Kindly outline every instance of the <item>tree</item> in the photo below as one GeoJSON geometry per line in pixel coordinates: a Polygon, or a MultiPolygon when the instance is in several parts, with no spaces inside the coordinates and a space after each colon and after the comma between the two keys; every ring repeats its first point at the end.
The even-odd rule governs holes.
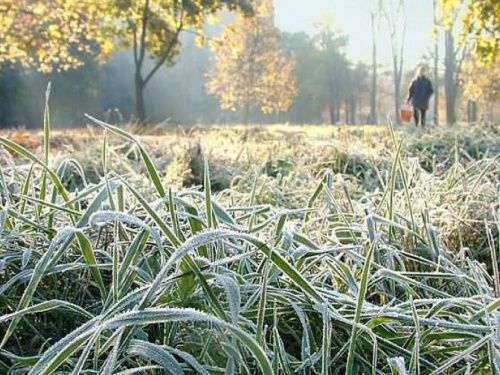
{"type": "Polygon", "coordinates": [[[386,20],[390,35],[393,66],[394,100],[396,121],[399,125],[400,121],[399,115],[401,106],[401,83],[403,71],[404,43],[406,32],[405,1],[403,0],[380,0],[380,8],[383,16],[386,20]]]}
{"type": "MultiPolygon", "coordinates": [[[[351,84],[349,90],[351,93],[349,100],[349,119],[348,123],[353,124],[357,124],[357,115],[361,108],[362,104],[362,94],[365,92],[370,91],[370,102],[371,100],[371,91],[368,84],[369,72],[368,66],[361,62],[359,62],[351,72],[351,84]]],[[[371,125],[375,123],[370,121],[371,125]]],[[[370,113],[371,111],[371,103],[370,104],[370,113]]],[[[371,112],[370,115],[371,118],[371,112]]]]}
{"type": "Polygon", "coordinates": [[[437,125],[439,124],[439,32],[438,23],[439,25],[438,7],[437,0],[433,0],[433,12],[434,34],[435,41],[434,46],[434,100],[434,124],[437,125]]]}
{"type": "Polygon", "coordinates": [[[500,100],[500,66],[498,63],[494,64],[484,64],[483,60],[479,58],[470,61],[466,64],[460,77],[464,84],[464,95],[469,101],[468,105],[469,121],[476,121],[477,103],[479,103],[488,116],[492,121],[495,106],[500,100]]]}
{"type": "Polygon", "coordinates": [[[297,95],[289,111],[289,118],[291,122],[300,123],[317,123],[321,122],[321,115],[325,97],[325,93],[322,89],[324,82],[324,77],[319,75],[320,65],[319,51],[317,49],[312,36],[304,32],[297,33],[282,33],[281,38],[283,47],[292,57],[294,61],[294,74],[297,84],[297,95]]]}
{"type": "Polygon", "coordinates": [[[103,27],[109,17],[103,11],[106,7],[104,3],[97,0],[68,1],[64,0],[0,0],[0,66],[7,64],[19,64],[25,68],[35,68],[43,72],[60,71],[81,66],[89,55],[94,56],[98,55],[103,59],[109,56],[113,50],[113,46],[106,31],[103,27]]]}
{"type": "Polygon", "coordinates": [[[440,0],[443,10],[453,9],[465,4],[466,8],[463,14],[463,37],[468,38],[472,36],[474,43],[473,49],[477,58],[484,63],[492,64],[498,55],[500,43],[500,2],[496,0],[440,0]]]}
{"type": "Polygon", "coordinates": [[[377,69],[377,40],[379,28],[379,20],[380,16],[375,6],[372,6],[370,12],[370,16],[372,36],[372,76],[370,98],[370,113],[368,121],[372,124],[378,124],[377,105],[377,80],[378,76],[377,69]]]}
{"type": "Polygon", "coordinates": [[[228,26],[221,37],[214,45],[216,63],[214,67],[208,74],[209,80],[207,87],[208,91],[219,98],[222,109],[235,111],[238,109],[243,110],[243,121],[246,125],[249,121],[250,112],[256,108],[266,114],[278,113],[288,110],[296,95],[296,84],[293,74],[294,65],[290,58],[279,48],[279,33],[273,22],[273,6],[271,0],[262,0],[257,3],[254,16],[249,18],[240,16],[232,26],[228,26]]]}
{"type": "Polygon", "coordinates": [[[451,125],[455,124],[457,120],[456,111],[456,105],[459,93],[459,78],[461,73],[462,65],[468,52],[468,44],[463,39],[462,43],[457,43],[456,38],[458,34],[459,19],[464,10],[464,4],[458,2],[452,4],[448,2],[447,7],[442,7],[445,31],[445,57],[444,61],[445,67],[444,81],[446,102],[446,111],[447,123],[451,125]]]}
{"type": "MultiPolygon", "coordinates": [[[[114,48],[106,28],[102,28],[108,17],[104,11],[104,4],[96,0],[69,1],[65,0],[0,0],[0,70],[8,75],[19,75],[20,80],[24,83],[24,78],[18,68],[29,69],[35,69],[46,74],[56,71],[60,72],[79,67],[97,57],[100,62],[109,57],[114,48]]],[[[2,102],[0,118],[3,124],[14,123],[20,119],[24,119],[30,111],[25,107],[14,116],[15,109],[6,107],[2,102]]],[[[17,98],[22,84],[14,89],[7,87],[8,92],[7,96],[12,105],[17,98]]]]}
{"type": "Polygon", "coordinates": [[[136,115],[141,122],[146,121],[146,112],[144,100],[144,89],[162,65],[173,63],[180,50],[180,34],[185,31],[191,31],[199,35],[201,40],[203,27],[208,19],[214,19],[217,12],[224,8],[231,10],[238,9],[251,14],[251,4],[246,0],[82,0],[78,1],[60,0],[0,0],[0,66],[6,62],[19,63],[24,67],[34,67],[44,72],[55,70],[65,70],[83,65],[86,60],[85,54],[96,56],[102,61],[110,57],[117,47],[132,49],[134,58],[135,72],[136,115]],[[144,72],[147,55],[153,58],[154,63],[150,71],[144,72]]]}
{"type": "Polygon", "coordinates": [[[290,110],[290,121],[297,123],[316,123],[328,121],[333,124],[342,121],[346,123],[357,123],[360,113],[363,109],[363,102],[369,103],[370,91],[370,78],[369,67],[361,63],[354,65],[346,58],[345,49],[348,42],[346,36],[334,28],[331,19],[326,18],[316,25],[317,32],[312,37],[304,32],[291,34],[285,32],[282,37],[284,48],[291,53],[295,62],[294,74],[297,80],[298,94],[290,110]]]}
{"type": "Polygon", "coordinates": [[[231,10],[241,10],[249,15],[252,9],[249,2],[244,0],[108,0],[111,4],[110,11],[115,18],[114,31],[122,47],[132,49],[135,67],[135,78],[136,114],[139,122],[145,122],[147,118],[144,100],[144,90],[153,77],[164,64],[171,65],[175,63],[175,57],[180,53],[180,36],[183,31],[195,32],[199,37],[199,42],[203,41],[203,28],[207,20],[215,21],[217,12],[224,8],[231,10]],[[155,61],[151,68],[146,71],[147,54],[155,61]]]}
{"type": "Polygon", "coordinates": [[[450,28],[445,31],[445,75],[444,79],[446,103],[446,116],[447,124],[452,125],[456,123],[456,103],[458,95],[458,81],[456,78],[460,69],[457,65],[455,45],[455,38],[450,28]]]}
{"type": "Polygon", "coordinates": [[[327,105],[329,111],[330,123],[335,124],[341,120],[341,110],[342,104],[347,98],[350,83],[349,78],[350,62],[346,59],[345,51],[348,41],[347,37],[333,28],[333,20],[325,19],[317,24],[317,32],[313,39],[316,45],[318,52],[318,69],[319,77],[323,91],[323,95],[328,101],[327,105]]]}

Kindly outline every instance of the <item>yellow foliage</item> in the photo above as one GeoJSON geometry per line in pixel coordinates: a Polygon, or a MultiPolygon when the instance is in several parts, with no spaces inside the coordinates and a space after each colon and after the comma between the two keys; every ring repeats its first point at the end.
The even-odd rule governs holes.
{"type": "Polygon", "coordinates": [[[445,25],[449,27],[456,21],[457,16],[461,16],[463,33],[463,39],[473,39],[475,56],[484,63],[493,64],[499,52],[500,42],[500,2],[496,0],[440,0],[441,7],[443,12],[445,25]],[[465,7],[464,11],[459,11],[465,7]]]}
{"type": "Polygon", "coordinates": [[[500,101],[500,64],[496,63],[491,65],[485,64],[479,60],[474,60],[466,64],[461,77],[464,84],[464,93],[468,99],[480,101],[486,104],[494,103],[500,101]]]}
{"type": "MultiPolygon", "coordinates": [[[[241,0],[192,0],[188,1],[168,0],[107,0],[111,5],[108,10],[108,15],[115,21],[109,23],[121,46],[134,49],[137,60],[142,59],[147,51],[148,55],[163,63],[171,63],[180,51],[179,34],[185,30],[189,30],[197,34],[196,43],[201,46],[206,42],[202,32],[206,22],[218,22],[217,12],[223,8],[235,9],[243,7],[241,0]]],[[[103,52],[107,51],[104,45],[103,52]]]]}
{"type": "Polygon", "coordinates": [[[188,1],[168,0],[7,0],[0,0],[0,67],[6,63],[18,63],[25,67],[36,68],[43,72],[59,71],[81,66],[89,55],[95,56],[99,62],[103,62],[112,55],[117,47],[135,48],[138,55],[142,56],[146,53],[163,62],[170,62],[179,51],[179,34],[184,30],[194,30],[201,35],[197,40],[200,44],[204,42],[202,32],[207,19],[212,22],[217,21],[217,12],[224,7],[231,9],[244,8],[240,0],[192,0],[188,1]],[[145,30],[141,36],[139,31],[145,30]]]}
{"type": "Polygon", "coordinates": [[[105,26],[105,16],[110,0],[76,0],[0,0],[0,43],[3,47],[0,54],[0,66],[8,62],[17,62],[26,67],[34,67],[43,72],[49,72],[55,70],[65,70],[83,64],[83,55],[75,56],[72,52],[75,48],[95,55],[100,51],[94,47],[111,36],[106,34],[108,30],[105,26]]]}
{"type": "Polygon", "coordinates": [[[220,19],[216,14],[210,14],[209,16],[208,14],[207,21],[208,23],[213,25],[219,23],[220,19]]]}
{"type": "Polygon", "coordinates": [[[219,98],[222,108],[228,110],[258,108],[264,113],[268,114],[286,111],[291,105],[297,94],[296,82],[293,76],[294,63],[279,47],[279,34],[273,23],[273,5],[271,0],[262,0],[256,5],[254,18],[239,17],[235,24],[226,28],[218,43],[212,45],[216,54],[216,61],[214,69],[209,73],[209,79],[208,90],[219,98]]]}

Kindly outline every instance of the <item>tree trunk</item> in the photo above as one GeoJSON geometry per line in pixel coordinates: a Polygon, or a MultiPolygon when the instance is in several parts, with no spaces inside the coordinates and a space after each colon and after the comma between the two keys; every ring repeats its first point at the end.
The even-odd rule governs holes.
{"type": "Polygon", "coordinates": [[[344,111],[345,111],[344,115],[345,119],[345,124],[350,124],[350,103],[349,99],[346,99],[345,102],[344,111]]]}
{"type": "MultiPolygon", "coordinates": [[[[400,115],[401,101],[401,83],[403,68],[403,63],[406,29],[406,20],[404,12],[404,0],[400,0],[394,14],[393,12],[389,13],[385,7],[381,9],[385,14],[390,32],[392,57],[393,59],[394,96],[395,118],[397,124],[401,123],[400,115]],[[398,37],[398,33],[401,32],[399,39],[398,37]],[[397,22],[403,22],[402,25],[397,22]]],[[[383,2],[380,3],[382,6],[383,2]]]]}
{"type": "MultiPolygon", "coordinates": [[[[439,64],[439,30],[434,41],[434,125],[439,125],[439,70],[438,72],[439,64]]],[[[437,0],[433,0],[432,5],[434,16],[434,27],[438,27],[438,7],[437,0]]]]}
{"type": "MultiPolygon", "coordinates": [[[[434,112],[434,124],[439,126],[439,74],[438,70],[439,64],[439,34],[435,37],[434,54],[434,112]]],[[[438,7],[437,0],[433,0],[434,25],[437,27],[438,21],[438,7]]]]}
{"type": "Polygon", "coordinates": [[[146,121],[146,114],[144,98],[144,89],[148,79],[144,80],[142,74],[142,69],[146,52],[146,41],[147,25],[149,21],[149,0],[145,0],[141,22],[137,25],[140,25],[140,28],[135,28],[134,31],[133,48],[135,68],[135,81],[136,116],[138,121],[143,125],[146,121]],[[141,31],[138,38],[137,31],[141,31]]]}
{"type": "Polygon", "coordinates": [[[456,75],[456,67],[455,44],[454,37],[451,30],[446,30],[445,35],[445,85],[446,109],[447,125],[454,125],[456,122],[456,111],[457,89],[457,83],[455,79],[456,75]]]}
{"type": "Polygon", "coordinates": [[[469,123],[473,123],[477,122],[477,102],[473,100],[468,100],[467,108],[468,120],[469,123]]]}
{"type": "Polygon", "coordinates": [[[335,111],[335,124],[339,123],[341,118],[340,112],[341,108],[340,98],[337,97],[335,111]]]}
{"type": "Polygon", "coordinates": [[[486,123],[490,123],[492,119],[493,108],[493,104],[491,101],[487,104],[486,108],[486,112],[487,112],[485,116],[484,115],[486,123]]]}
{"type": "Polygon", "coordinates": [[[434,124],[439,125],[439,82],[438,61],[439,57],[438,56],[438,52],[439,48],[437,45],[438,41],[436,41],[435,52],[436,55],[434,63],[434,104],[434,124]]]}
{"type": "Polygon", "coordinates": [[[144,85],[140,70],[140,67],[136,67],[135,82],[135,90],[136,108],[136,112],[137,120],[143,125],[146,121],[146,112],[144,98],[144,85]]]}
{"type": "Polygon", "coordinates": [[[396,117],[397,121],[395,122],[399,125],[401,123],[400,114],[401,105],[400,92],[400,83],[396,83],[395,86],[395,96],[396,94],[395,101],[395,105],[396,117]]]}
{"type": "Polygon", "coordinates": [[[329,96],[329,106],[330,124],[333,125],[336,123],[336,97],[334,91],[334,86],[333,79],[330,75],[329,80],[329,88],[328,92],[329,96]]]}
{"type": "Polygon", "coordinates": [[[244,107],[243,119],[243,123],[244,125],[248,125],[249,124],[250,108],[250,101],[246,99],[244,107]]]}
{"type": "Polygon", "coordinates": [[[330,101],[329,109],[330,119],[330,124],[333,125],[335,124],[335,117],[336,115],[335,106],[333,102],[334,101],[330,101]]]}
{"type": "Polygon", "coordinates": [[[373,10],[371,13],[372,39],[372,81],[370,97],[370,109],[369,122],[372,124],[378,124],[377,113],[377,42],[376,38],[375,25],[375,13],[373,10]]]}
{"type": "Polygon", "coordinates": [[[331,97],[329,101],[329,110],[330,120],[330,124],[333,125],[336,123],[336,107],[335,98],[333,94],[331,92],[331,97]]]}
{"type": "Polygon", "coordinates": [[[350,109],[349,107],[350,115],[350,123],[354,125],[356,124],[356,120],[357,104],[357,99],[355,94],[351,94],[350,101],[350,109]]]}
{"type": "Polygon", "coordinates": [[[397,57],[395,57],[394,60],[394,91],[395,99],[394,97],[396,123],[399,125],[401,122],[400,118],[401,98],[401,81],[402,71],[400,70],[397,57]]]}

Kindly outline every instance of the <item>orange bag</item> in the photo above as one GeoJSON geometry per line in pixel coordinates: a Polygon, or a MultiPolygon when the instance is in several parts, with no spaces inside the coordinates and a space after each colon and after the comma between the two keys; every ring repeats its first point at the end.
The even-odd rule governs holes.
{"type": "Polygon", "coordinates": [[[400,110],[400,117],[401,121],[406,122],[410,122],[413,114],[413,111],[410,106],[403,106],[400,110]]]}

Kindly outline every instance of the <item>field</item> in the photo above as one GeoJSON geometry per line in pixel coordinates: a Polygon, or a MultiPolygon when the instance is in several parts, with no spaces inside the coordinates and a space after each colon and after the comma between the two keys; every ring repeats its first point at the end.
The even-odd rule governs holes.
{"type": "Polygon", "coordinates": [[[31,374],[385,374],[496,374],[500,372],[500,333],[499,218],[500,144],[497,129],[481,126],[432,128],[427,132],[405,126],[275,126],[168,128],[115,127],[98,121],[81,131],[51,131],[47,121],[42,132],[5,132],[0,139],[0,193],[0,373],[31,374]]]}

